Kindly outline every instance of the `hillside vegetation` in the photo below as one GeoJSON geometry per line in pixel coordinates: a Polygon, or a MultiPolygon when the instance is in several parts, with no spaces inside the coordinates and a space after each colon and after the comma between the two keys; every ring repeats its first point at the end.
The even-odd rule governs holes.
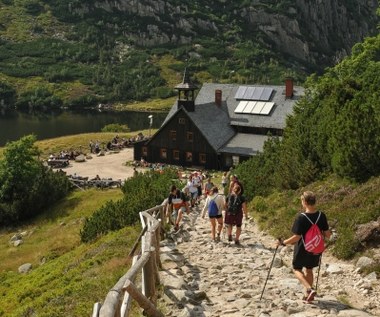
{"type": "Polygon", "coordinates": [[[131,101],[151,99],[165,99],[174,95],[173,86],[181,82],[184,67],[189,65],[197,82],[260,83],[282,84],[284,76],[292,76],[300,83],[312,72],[320,72],[327,66],[332,65],[350,52],[352,45],[375,32],[377,0],[344,1],[332,0],[317,3],[298,1],[195,1],[184,3],[176,0],[139,2],[123,0],[115,2],[95,1],[19,0],[1,0],[0,5],[0,93],[1,107],[42,110],[59,107],[80,108],[108,102],[126,104],[131,101]]]}
{"type": "Polygon", "coordinates": [[[33,220],[29,224],[14,228],[14,230],[1,231],[0,239],[1,243],[0,251],[0,316],[87,316],[91,314],[93,304],[98,301],[103,301],[108,291],[131,264],[126,257],[139,233],[139,227],[129,227],[102,237],[92,244],[81,244],[79,233],[83,225],[84,218],[90,216],[93,212],[107,201],[120,199],[122,195],[120,190],[109,190],[105,191],[89,190],[84,192],[80,191],[73,192],[61,202],[52,207],[42,216],[33,220]],[[27,233],[23,245],[17,248],[9,245],[9,238],[17,231],[27,233]],[[33,270],[27,274],[21,274],[17,272],[18,267],[25,263],[33,264],[33,270]]]}
{"type": "Polygon", "coordinates": [[[380,163],[380,34],[354,46],[351,55],[333,68],[328,69],[322,77],[313,76],[308,79],[306,95],[297,105],[293,114],[288,120],[283,139],[274,138],[265,144],[263,152],[237,167],[236,172],[245,184],[246,192],[249,198],[254,198],[251,205],[263,227],[268,229],[275,235],[287,236],[287,232],[296,213],[300,209],[299,198],[305,189],[312,189],[317,192],[322,209],[326,209],[333,227],[337,232],[337,238],[333,248],[335,255],[344,258],[349,258],[369,246],[379,246],[380,240],[376,233],[371,234],[368,241],[360,241],[357,234],[359,225],[380,220],[380,188],[379,183],[380,163]]]}

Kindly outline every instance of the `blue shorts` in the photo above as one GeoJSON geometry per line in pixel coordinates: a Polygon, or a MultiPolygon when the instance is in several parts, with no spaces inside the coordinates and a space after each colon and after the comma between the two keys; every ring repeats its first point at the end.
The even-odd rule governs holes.
{"type": "Polygon", "coordinates": [[[192,192],[194,193],[189,193],[191,194],[191,198],[194,199],[196,199],[198,196],[198,192],[192,192]]]}

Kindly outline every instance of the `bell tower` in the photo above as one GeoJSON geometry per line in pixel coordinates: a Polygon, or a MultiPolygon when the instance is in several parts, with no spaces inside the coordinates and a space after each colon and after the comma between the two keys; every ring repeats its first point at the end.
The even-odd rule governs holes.
{"type": "Polygon", "coordinates": [[[183,79],[182,83],[179,84],[175,86],[175,89],[178,90],[177,110],[183,107],[189,112],[193,112],[195,109],[195,90],[199,88],[190,81],[190,77],[187,68],[185,68],[183,79]]]}

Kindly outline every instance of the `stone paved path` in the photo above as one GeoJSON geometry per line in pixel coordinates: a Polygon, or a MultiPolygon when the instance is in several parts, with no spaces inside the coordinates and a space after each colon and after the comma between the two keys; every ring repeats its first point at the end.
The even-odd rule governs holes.
{"type": "Polygon", "coordinates": [[[243,227],[241,238],[241,246],[237,246],[232,242],[227,242],[227,237],[222,235],[222,241],[217,243],[211,241],[209,220],[200,218],[200,205],[189,215],[184,217],[184,224],[177,234],[173,232],[161,244],[161,261],[164,269],[160,272],[161,282],[164,286],[164,295],[159,305],[166,307],[165,316],[195,317],[208,316],[226,316],[230,317],[245,316],[272,317],[306,317],[319,316],[330,317],[334,316],[351,317],[380,316],[379,285],[377,278],[363,278],[353,264],[339,261],[326,254],[321,267],[318,286],[318,296],[313,304],[305,304],[302,300],[302,288],[294,277],[291,268],[292,247],[279,248],[262,299],[260,300],[263,288],[274,253],[274,239],[259,231],[251,219],[243,227]],[[357,308],[348,307],[348,302],[357,308]],[[341,302],[344,298],[349,299],[345,303],[341,302]]]}

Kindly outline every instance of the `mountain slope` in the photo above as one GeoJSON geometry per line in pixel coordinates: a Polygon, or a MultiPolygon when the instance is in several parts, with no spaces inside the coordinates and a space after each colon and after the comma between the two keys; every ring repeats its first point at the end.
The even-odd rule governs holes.
{"type": "Polygon", "coordinates": [[[161,77],[162,68],[161,58],[170,55],[177,61],[165,66],[169,69],[174,70],[179,78],[186,61],[198,81],[280,83],[285,75],[292,75],[300,82],[311,72],[320,71],[338,61],[349,53],[352,46],[367,36],[375,33],[377,20],[376,13],[377,1],[350,1],[332,0],[319,2],[291,1],[223,1],[193,1],[186,3],[174,0],[166,1],[144,0],[97,1],[19,0],[2,0],[0,63],[1,80],[16,88],[17,94],[14,99],[26,99],[17,105],[24,108],[35,92],[36,86],[44,86],[48,92],[58,97],[69,106],[81,106],[97,101],[141,100],[147,98],[163,98],[172,95],[172,87],[167,87],[167,81],[161,77]],[[35,82],[30,88],[24,86],[32,77],[35,82]]]}

